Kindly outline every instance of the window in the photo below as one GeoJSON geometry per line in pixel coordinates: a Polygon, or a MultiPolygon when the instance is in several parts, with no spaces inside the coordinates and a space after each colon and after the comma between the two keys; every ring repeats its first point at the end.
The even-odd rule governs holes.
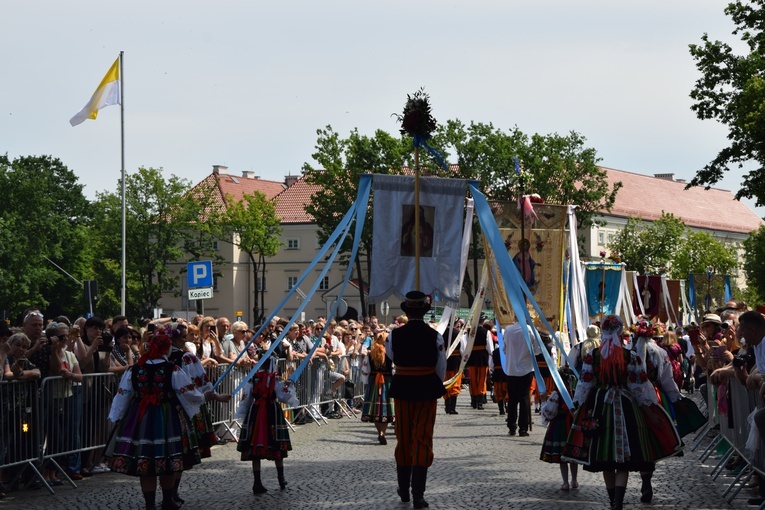
{"type": "Polygon", "coordinates": [[[605,241],[606,235],[605,231],[600,230],[599,232],[598,230],[598,245],[602,246],[605,245],[605,241]]]}
{"type": "Polygon", "coordinates": [[[298,277],[296,276],[290,276],[289,275],[288,280],[287,290],[291,290],[297,285],[298,277]]]}
{"type": "Polygon", "coordinates": [[[608,243],[608,244],[612,244],[615,234],[614,232],[609,232],[607,237],[608,243]]]}
{"type": "Polygon", "coordinates": [[[329,277],[327,276],[326,275],[320,283],[318,291],[319,290],[324,291],[329,290],[329,277]]]}
{"type": "Polygon", "coordinates": [[[218,290],[218,277],[219,276],[215,275],[213,277],[213,290],[216,291],[218,290]]]}
{"type": "Polygon", "coordinates": [[[256,279],[257,291],[266,291],[267,280],[258,276],[256,279]]]}
{"type": "Polygon", "coordinates": [[[285,249],[292,250],[297,250],[300,248],[299,243],[299,239],[297,238],[287,239],[287,248],[285,249]]]}
{"type": "Polygon", "coordinates": [[[212,241],[212,247],[213,251],[218,251],[219,247],[218,241],[216,240],[217,241],[212,241]]]}

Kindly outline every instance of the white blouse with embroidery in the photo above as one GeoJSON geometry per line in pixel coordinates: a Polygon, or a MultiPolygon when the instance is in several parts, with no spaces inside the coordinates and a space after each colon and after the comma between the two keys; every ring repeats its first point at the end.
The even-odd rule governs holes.
{"type": "MultiPolygon", "coordinates": [[[[197,389],[193,382],[184,370],[173,370],[171,378],[172,382],[172,387],[176,394],[181,405],[188,416],[191,417],[198,413],[201,405],[205,400],[204,394],[197,389]]],[[[134,365],[131,369],[126,371],[121,380],[117,391],[113,399],[111,408],[108,419],[112,422],[116,422],[124,417],[133,402],[135,392],[132,383],[132,373],[137,365],[134,365]]],[[[166,359],[147,360],[147,364],[158,364],[164,362],[171,363],[166,359]]]]}
{"type": "MultiPolygon", "coordinates": [[[[639,405],[650,405],[658,403],[658,399],[652,383],[648,379],[646,372],[637,355],[630,351],[630,361],[627,365],[627,387],[632,395],[639,405]]],[[[594,371],[592,364],[585,362],[580,373],[580,378],[577,384],[576,391],[573,399],[575,406],[579,406],[585,402],[589,394],[599,383],[597,379],[597,372],[594,371]]],[[[622,354],[617,352],[612,354],[622,354]]]]}

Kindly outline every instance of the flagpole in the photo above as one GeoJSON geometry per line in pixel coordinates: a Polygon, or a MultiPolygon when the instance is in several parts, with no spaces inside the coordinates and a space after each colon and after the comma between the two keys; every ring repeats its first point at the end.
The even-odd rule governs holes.
{"type": "Polygon", "coordinates": [[[122,218],[121,231],[122,240],[121,253],[121,315],[125,316],[126,310],[126,182],[125,159],[124,113],[124,52],[120,51],[119,57],[120,61],[120,71],[119,75],[120,83],[120,100],[121,134],[121,181],[122,209],[121,214],[122,218]]]}
{"type": "Polygon", "coordinates": [[[414,227],[415,263],[415,290],[420,290],[420,232],[419,197],[420,174],[419,157],[419,147],[415,146],[414,152],[415,174],[414,199],[414,216],[415,220],[414,227]]]}

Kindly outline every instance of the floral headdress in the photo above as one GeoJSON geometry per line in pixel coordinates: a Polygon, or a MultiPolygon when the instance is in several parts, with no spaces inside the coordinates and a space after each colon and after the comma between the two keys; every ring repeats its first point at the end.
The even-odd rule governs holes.
{"type": "Polygon", "coordinates": [[[168,334],[168,331],[164,329],[159,329],[155,334],[150,337],[147,343],[148,344],[148,348],[144,354],[139,359],[138,364],[142,364],[151,359],[157,359],[162,357],[167,354],[172,344],[171,338],[168,334]]]}
{"type": "Polygon", "coordinates": [[[644,316],[640,316],[634,326],[636,338],[646,337],[651,338],[653,335],[654,325],[649,319],[644,316]]]}

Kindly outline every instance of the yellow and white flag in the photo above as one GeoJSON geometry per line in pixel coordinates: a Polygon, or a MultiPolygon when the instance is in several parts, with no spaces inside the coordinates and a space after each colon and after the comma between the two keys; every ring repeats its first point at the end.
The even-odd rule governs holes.
{"type": "Polygon", "coordinates": [[[96,119],[99,110],[107,106],[118,104],[121,102],[121,96],[119,78],[119,56],[106,74],[90,99],[83,109],[70,119],[70,125],[75,126],[83,122],[87,119],[96,119]]]}

